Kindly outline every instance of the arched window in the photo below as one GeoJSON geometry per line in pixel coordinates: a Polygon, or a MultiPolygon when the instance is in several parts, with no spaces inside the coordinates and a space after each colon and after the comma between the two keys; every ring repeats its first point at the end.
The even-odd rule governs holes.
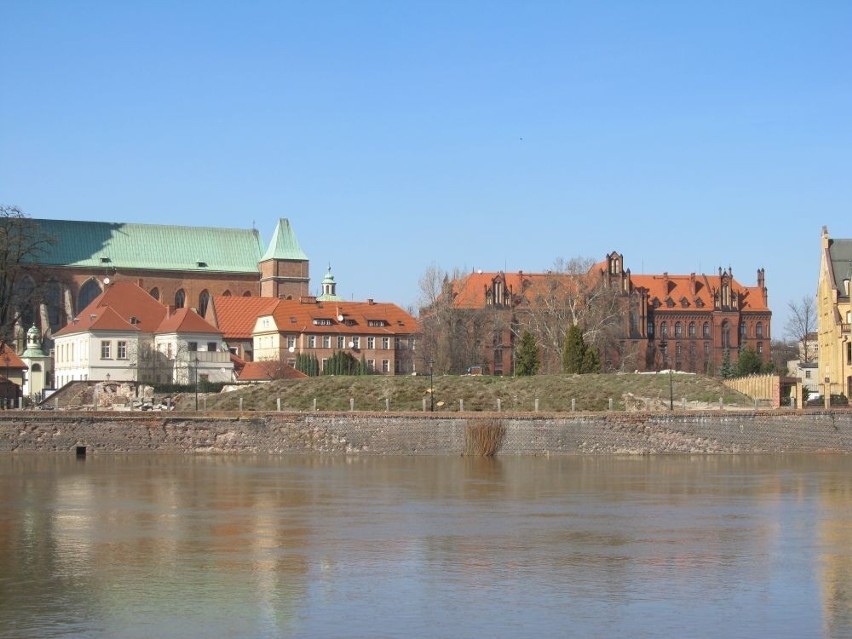
{"type": "Polygon", "coordinates": [[[186,301],[186,295],[184,289],[179,289],[175,294],[175,308],[184,308],[186,301]]]}
{"type": "Polygon", "coordinates": [[[763,338],[763,326],[762,322],[758,322],[756,325],[756,337],[759,338],[763,338]]]}
{"type": "Polygon", "coordinates": [[[688,335],[691,339],[692,338],[696,337],[696,327],[695,322],[690,322],[688,326],[688,335]]]}
{"type": "Polygon", "coordinates": [[[76,306],[78,314],[82,312],[95,298],[101,294],[101,288],[99,282],[93,278],[86,281],[81,287],[78,294],[77,306],[76,306]]]}
{"type": "Polygon", "coordinates": [[[203,317],[205,314],[209,303],[210,297],[209,292],[205,289],[199,294],[198,313],[203,317]]]}
{"type": "Polygon", "coordinates": [[[708,339],[711,335],[709,322],[704,322],[703,327],[703,337],[708,339]]]}
{"type": "Polygon", "coordinates": [[[251,297],[252,295],[250,291],[246,291],[243,293],[243,297],[251,297]]]}
{"type": "Polygon", "coordinates": [[[41,372],[42,369],[40,364],[38,363],[33,363],[31,367],[31,372],[41,372]]]}
{"type": "Polygon", "coordinates": [[[230,291],[231,290],[225,290],[222,294],[222,296],[229,297],[232,295],[230,291]]]}
{"type": "Polygon", "coordinates": [[[682,337],[682,325],[679,321],[675,323],[675,337],[679,338],[682,337]]]}
{"type": "Polygon", "coordinates": [[[44,301],[47,306],[49,326],[52,332],[56,331],[67,323],[65,308],[63,301],[63,288],[62,284],[56,281],[50,281],[47,285],[45,291],[44,301]]]}
{"type": "Polygon", "coordinates": [[[26,328],[34,324],[36,317],[34,299],[35,283],[29,275],[25,275],[15,283],[15,298],[20,301],[21,305],[20,312],[20,322],[23,327],[26,328]]]}
{"type": "Polygon", "coordinates": [[[722,344],[723,348],[728,348],[730,345],[730,328],[729,324],[727,320],[725,320],[722,325],[722,344]]]}
{"type": "Polygon", "coordinates": [[[152,298],[158,301],[160,300],[160,292],[158,287],[153,287],[149,292],[152,298]]]}
{"type": "Polygon", "coordinates": [[[665,339],[668,335],[667,323],[665,322],[661,322],[660,329],[660,337],[665,339]]]}

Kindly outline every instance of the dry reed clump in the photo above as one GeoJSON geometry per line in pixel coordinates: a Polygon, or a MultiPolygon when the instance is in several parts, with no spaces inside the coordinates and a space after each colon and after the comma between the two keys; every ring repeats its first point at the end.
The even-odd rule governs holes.
{"type": "Polygon", "coordinates": [[[501,448],[505,439],[506,427],[500,419],[486,418],[475,420],[467,420],[465,432],[465,456],[493,457],[501,448]]]}

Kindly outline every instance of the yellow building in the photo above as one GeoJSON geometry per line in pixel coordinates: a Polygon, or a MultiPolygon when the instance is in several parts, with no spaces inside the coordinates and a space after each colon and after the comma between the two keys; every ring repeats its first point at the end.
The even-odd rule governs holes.
{"type": "Polygon", "coordinates": [[[827,227],[823,227],[820,272],[817,299],[819,361],[818,372],[819,391],[827,401],[830,396],[842,394],[849,398],[852,378],[852,303],[850,303],[850,281],[852,281],[852,239],[830,239],[827,227]]]}

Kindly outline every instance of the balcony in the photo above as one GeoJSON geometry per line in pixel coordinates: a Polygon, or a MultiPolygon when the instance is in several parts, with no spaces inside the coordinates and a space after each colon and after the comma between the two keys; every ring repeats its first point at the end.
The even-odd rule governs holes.
{"type": "Polygon", "coordinates": [[[181,362],[195,362],[196,360],[201,364],[230,365],[230,352],[210,351],[189,351],[177,354],[176,361],[181,362]]]}

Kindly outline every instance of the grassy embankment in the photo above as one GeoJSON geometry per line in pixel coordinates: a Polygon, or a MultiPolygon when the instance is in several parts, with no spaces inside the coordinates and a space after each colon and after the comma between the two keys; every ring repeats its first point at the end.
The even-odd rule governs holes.
{"type": "MultiPolygon", "coordinates": [[[[597,375],[545,375],[532,377],[434,376],[434,402],[436,411],[458,411],[460,398],[466,411],[494,411],[499,398],[502,412],[532,412],[537,398],[540,412],[568,412],[574,399],[576,411],[607,411],[611,397],[614,410],[666,410],[669,406],[669,376],[665,374],[601,374],[597,375]]],[[[275,411],[279,397],[282,410],[311,411],[315,407],[321,411],[348,411],[351,398],[357,411],[384,411],[387,405],[393,411],[422,411],[424,398],[429,410],[429,376],[323,376],[299,380],[285,380],[243,387],[233,391],[206,395],[206,410],[239,410],[239,399],[243,398],[243,410],[275,411]]],[[[753,407],[751,399],[724,386],[717,378],[675,373],[672,377],[675,410],[682,409],[682,398],[686,399],[688,409],[717,408],[721,396],[726,407],[753,407]]],[[[190,409],[195,395],[184,395],[177,399],[178,409],[190,409]]]]}

